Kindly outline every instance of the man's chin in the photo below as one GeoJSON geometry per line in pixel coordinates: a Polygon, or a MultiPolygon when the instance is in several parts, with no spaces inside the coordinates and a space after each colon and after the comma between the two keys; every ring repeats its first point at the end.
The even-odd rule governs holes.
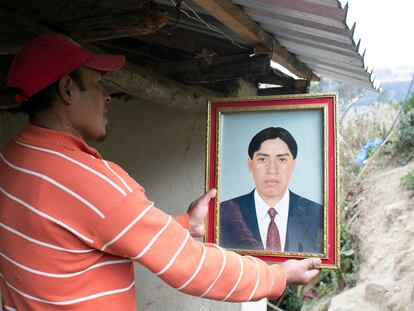
{"type": "Polygon", "coordinates": [[[280,187],[267,187],[262,190],[265,195],[270,197],[273,196],[278,196],[285,191],[282,190],[284,189],[280,189],[280,187]]]}
{"type": "Polygon", "coordinates": [[[271,191],[263,191],[262,193],[263,197],[273,200],[274,199],[279,199],[284,195],[284,191],[283,190],[277,191],[276,192],[273,188],[271,191]]]}
{"type": "Polygon", "coordinates": [[[106,137],[107,139],[108,133],[108,128],[106,127],[103,133],[96,138],[95,141],[96,142],[101,142],[105,141],[106,137]]]}

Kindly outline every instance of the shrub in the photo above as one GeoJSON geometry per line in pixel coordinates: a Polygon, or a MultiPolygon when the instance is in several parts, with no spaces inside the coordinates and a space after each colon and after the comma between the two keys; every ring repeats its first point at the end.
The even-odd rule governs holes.
{"type": "Polygon", "coordinates": [[[414,110],[414,95],[412,95],[408,100],[408,101],[404,103],[404,113],[406,113],[410,112],[414,110]]]}
{"type": "Polygon", "coordinates": [[[394,155],[398,157],[407,159],[411,159],[414,151],[414,110],[413,110],[406,113],[404,113],[401,119],[397,133],[394,143],[394,155]]]}
{"type": "Polygon", "coordinates": [[[410,172],[401,178],[401,184],[404,189],[412,192],[413,195],[414,193],[414,170],[411,170],[410,172]]]}
{"type": "Polygon", "coordinates": [[[407,102],[403,104],[403,114],[400,121],[396,135],[393,140],[393,153],[395,157],[402,158],[407,160],[411,159],[414,152],[414,96],[412,96],[407,102]]]}
{"type": "Polygon", "coordinates": [[[284,297],[284,298],[279,305],[279,307],[283,310],[300,311],[303,304],[303,302],[302,298],[298,293],[298,287],[294,286],[289,286],[286,290],[284,297]]]}

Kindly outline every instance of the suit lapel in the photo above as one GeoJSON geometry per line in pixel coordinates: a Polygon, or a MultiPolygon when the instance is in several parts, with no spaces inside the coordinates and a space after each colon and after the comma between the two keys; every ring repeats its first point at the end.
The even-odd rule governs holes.
{"type": "Polygon", "coordinates": [[[303,227],[306,225],[305,218],[305,211],[302,205],[298,203],[299,198],[296,194],[292,193],[289,189],[289,212],[287,230],[286,236],[285,251],[290,251],[292,250],[300,252],[303,248],[303,239],[302,235],[307,229],[303,227]]]}
{"type": "Polygon", "coordinates": [[[255,206],[254,195],[254,189],[248,196],[247,200],[242,204],[241,209],[242,216],[244,221],[251,232],[255,240],[259,241],[263,244],[261,240],[257,217],[255,206]]]}

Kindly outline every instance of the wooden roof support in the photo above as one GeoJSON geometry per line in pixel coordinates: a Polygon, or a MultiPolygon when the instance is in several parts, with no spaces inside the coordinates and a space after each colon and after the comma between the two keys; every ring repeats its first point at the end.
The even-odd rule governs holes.
{"type": "Polygon", "coordinates": [[[276,88],[271,88],[259,89],[258,91],[258,95],[263,96],[273,96],[278,95],[295,94],[299,94],[305,92],[292,87],[274,87],[276,88]]]}
{"type": "Polygon", "coordinates": [[[168,14],[157,6],[151,10],[145,2],[132,9],[126,10],[92,18],[89,17],[76,20],[76,22],[70,21],[58,24],[58,28],[64,29],[75,39],[82,42],[99,41],[117,38],[139,36],[147,35],[153,33],[158,29],[164,27],[168,22],[169,18],[168,14]]]}
{"type": "Polygon", "coordinates": [[[211,37],[205,34],[199,33],[194,37],[189,30],[182,28],[176,28],[170,33],[160,32],[137,38],[141,41],[166,47],[176,50],[178,45],[181,51],[194,55],[201,52],[199,50],[205,49],[209,51],[213,51],[221,55],[234,55],[247,52],[244,50],[232,44],[227,40],[216,38],[211,41],[211,37]]]}
{"type": "Polygon", "coordinates": [[[269,72],[270,68],[269,55],[258,55],[251,57],[247,54],[243,55],[227,56],[215,56],[203,59],[196,59],[181,61],[174,61],[151,66],[150,68],[156,73],[161,76],[167,76],[177,81],[184,82],[188,84],[198,84],[219,82],[226,81],[235,81],[240,78],[257,79],[269,72]]]}
{"type": "Polygon", "coordinates": [[[273,73],[269,73],[260,77],[259,82],[262,83],[274,85],[280,85],[289,88],[294,89],[297,91],[294,93],[306,93],[306,91],[309,86],[309,81],[304,79],[300,79],[296,80],[292,78],[283,76],[283,77],[277,75],[273,73]]]}
{"type": "Polygon", "coordinates": [[[272,59],[299,77],[302,78],[314,80],[318,80],[318,77],[314,75],[310,69],[285,48],[278,43],[275,39],[244,13],[242,9],[236,5],[230,0],[191,0],[196,4],[208,12],[241,38],[255,47],[265,47],[268,53],[272,53],[272,59]]]}

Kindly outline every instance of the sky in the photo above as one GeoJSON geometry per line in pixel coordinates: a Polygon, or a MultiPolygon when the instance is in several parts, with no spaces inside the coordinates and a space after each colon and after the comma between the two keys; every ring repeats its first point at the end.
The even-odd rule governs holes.
{"type": "Polygon", "coordinates": [[[378,69],[387,68],[392,68],[406,66],[414,66],[414,43],[412,31],[414,27],[414,0],[340,0],[344,7],[347,1],[349,5],[347,23],[350,29],[355,20],[356,26],[354,37],[356,44],[361,37],[361,43],[360,52],[361,55],[366,47],[365,64],[370,68],[378,69]]]}

